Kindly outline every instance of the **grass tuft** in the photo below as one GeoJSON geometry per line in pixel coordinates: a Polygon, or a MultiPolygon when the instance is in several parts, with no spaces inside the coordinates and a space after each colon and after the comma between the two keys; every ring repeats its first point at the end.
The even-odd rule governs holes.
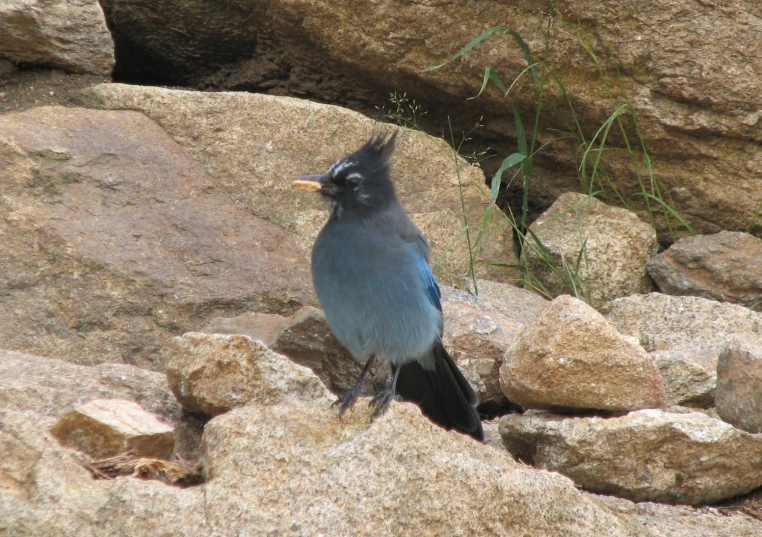
{"type": "MultiPolygon", "coordinates": [[[[677,210],[658,180],[636,118],[635,109],[629,100],[616,99],[599,58],[585,35],[580,33],[580,40],[594,62],[607,93],[612,111],[592,137],[587,136],[561,77],[544,58],[537,60],[533,58],[528,46],[517,32],[504,26],[493,26],[472,40],[446,61],[424,70],[431,71],[442,68],[462,57],[481,43],[500,34],[507,34],[518,44],[527,66],[516,75],[510,84],[506,84],[494,66],[485,66],[481,89],[472,99],[479,98],[490,84],[500,90],[504,98],[510,99],[511,92],[521,78],[530,73],[536,92],[534,111],[529,128],[514,102],[510,101],[516,138],[517,151],[505,157],[490,181],[488,190],[482,186],[480,190],[489,202],[473,238],[464,212],[464,233],[468,244],[471,262],[469,275],[476,290],[475,264],[480,262],[499,265],[501,261],[480,259],[475,253],[489,236],[488,230],[494,217],[505,219],[514,231],[514,248],[519,259],[524,285],[549,298],[553,295],[527,265],[522,254],[529,247],[542,259],[547,268],[564,286],[566,292],[589,303],[591,287],[583,276],[587,271],[587,255],[586,242],[582,236],[580,251],[557,261],[529,227],[529,202],[532,189],[533,159],[550,145],[562,140],[576,140],[578,161],[577,171],[583,191],[590,197],[599,196],[607,200],[613,199],[628,209],[633,198],[641,199],[652,225],[657,228],[657,217],[665,223],[671,239],[676,238],[677,224],[693,235],[694,230],[677,210]],[[540,129],[547,82],[555,84],[571,114],[572,124],[565,135],[540,143],[540,129]],[[627,154],[640,189],[629,197],[623,194],[617,187],[606,167],[607,155],[627,154]],[[519,214],[515,215],[507,205],[504,211],[499,205],[501,191],[511,186],[516,179],[520,180],[522,194],[519,214]],[[616,129],[621,146],[612,146],[610,140],[612,129],[616,129]],[[635,134],[636,140],[632,141],[624,122],[625,117],[635,134]]],[[[761,203],[748,227],[755,225],[762,207],[761,203]]],[[[452,134],[450,125],[451,145],[457,150],[452,134]]]]}

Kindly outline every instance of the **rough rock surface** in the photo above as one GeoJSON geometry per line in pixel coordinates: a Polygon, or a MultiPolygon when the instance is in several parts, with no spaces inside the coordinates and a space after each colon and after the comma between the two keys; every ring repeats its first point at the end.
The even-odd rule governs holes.
{"type": "MultiPolygon", "coordinates": [[[[642,184],[652,193],[647,174],[632,164],[640,159],[638,135],[649,150],[648,158],[661,184],[660,192],[701,232],[746,228],[756,209],[762,189],[762,160],[760,126],[762,103],[762,65],[759,36],[762,31],[762,16],[755,0],[726,2],[644,1],[633,11],[628,3],[570,0],[540,3],[489,1],[470,3],[442,1],[431,4],[398,0],[358,5],[307,0],[266,3],[217,3],[213,8],[185,0],[174,0],[154,6],[104,0],[116,37],[134,73],[190,79],[199,84],[311,97],[373,111],[392,91],[403,92],[430,106],[430,117],[452,115],[466,131],[482,115],[487,118],[484,137],[499,141],[499,153],[507,155],[516,148],[511,106],[516,105],[526,121],[536,110],[537,92],[531,76],[522,76],[507,99],[496,89],[484,93],[477,101],[465,101],[478,93],[486,66],[493,66],[508,85],[528,66],[521,48],[508,32],[495,34],[460,59],[436,71],[423,71],[451,56],[493,24],[503,24],[521,35],[535,61],[547,61],[573,101],[576,116],[572,116],[560,88],[548,78],[544,86],[540,143],[554,141],[533,160],[535,198],[549,203],[563,192],[580,187],[578,152],[581,141],[573,127],[559,136],[558,128],[578,120],[585,134],[598,131],[620,102],[632,103],[640,130],[628,129],[635,158],[622,151],[607,151],[603,158],[606,174],[587,188],[607,188],[606,180],[612,177],[624,198],[643,207],[642,184]]],[[[606,148],[623,146],[621,140],[610,139],[606,148]]],[[[631,125],[627,112],[620,115],[625,126],[631,125]]],[[[618,128],[613,127],[609,136],[616,139],[618,128]]]]}
{"type": "Polygon", "coordinates": [[[95,458],[107,458],[133,450],[136,456],[168,459],[174,450],[174,440],[173,429],[132,401],[113,399],[96,399],[76,408],[66,414],[51,428],[51,432],[64,446],[84,452],[95,458]]]}
{"type": "MultiPolygon", "coordinates": [[[[481,298],[449,288],[442,287],[442,305],[445,322],[443,341],[451,356],[464,372],[474,388],[483,411],[498,410],[508,405],[508,401],[499,384],[499,369],[506,351],[513,343],[517,335],[532,319],[532,310],[521,311],[495,307],[492,303],[481,298]]],[[[513,288],[522,298],[524,290],[513,288]]]]}
{"type": "MultiPolygon", "coordinates": [[[[499,309],[483,299],[458,291],[446,286],[441,286],[443,312],[445,320],[444,343],[451,355],[474,387],[480,404],[496,410],[508,404],[506,398],[500,388],[498,371],[505,351],[509,347],[518,331],[532,320],[533,309],[525,310],[515,304],[508,304],[499,309]]],[[[244,314],[235,318],[217,318],[206,324],[203,331],[247,335],[264,343],[275,352],[286,355],[295,362],[311,369],[334,394],[342,395],[351,388],[362,368],[332,334],[322,310],[306,306],[287,319],[278,315],[244,314]]],[[[391,369],[386,362],[379,362],[374,369],[374,376],[366,378],[362,394],[372,394],[384,386],[391,369]]],[[[533,304],[532,297],[543,303],[543,299],[524,290],[509,286],[526,303],[533,304]]]]}
{"type": "Polygon", "coordinates": [[[614,517],[577,491],[571,482],[559,475],[530,469],[514,462],[507,454],[455,432],[446,432],[426,420],[413,404],[393,403],[387,414],[368,424],[368,414],[360,404],[340,422],[331,408],[294,400],[274,406],[245,406],[215,418],[206,425],[203,442],[205,470],[209,481],[205,484],[207,524],[221,535],[232,535],[241,528],[256,528],[259,532],[338,535],[517,535],[531,536],[649,535],[641,530],[614,517]]]}
{"type": "Polygon", "coordinates": [[[181,418],[181,407],[172,394],[164,374],[150,371],[124,364],[103,364],[95,366],[76,365],[57,359],[47,358],[0,349],[0,407],[18,412],[34,413],[48,427],[52,426],[58,419],[78,406],[94,400],[106,398],[131,400],[166,422],[174,423],[181,418]]]}
{"type": "Polygon", "coordinates": [[[627,518],[640,526],[653,532],[654,536],[665,537],[756,537],[762,533],[762,522],[751,514],[741,511],[732,511],[726,508],[702,507],[698,509],[682,505],[670,505],[647,502],[634,503],[624,499],[602,495],[595,495],[594,500],[622,517],[627,518]]]}
{"type": "Polygon", "coordinates": [[[697,297],[677,297],[656,293],[645,295],[635,295],[615,300],[606,305],[604,309],[607,319],[623,334],[636,337],[647,351],[666,350],[680,350],[722,348],[734,334],[741,332],[753,333],[755,337],[762,338],[762,314],[738,305],[720,303],[715,301],[697,297]]]}
{"type": "MultiPolygon", "coordinates": [[[[341,344],[332,333],[322,310],[309,306],[305,306],[289,317],[272,314],[265,314],[248,312],[232,318],[214,318],[201,328],[201,332],[220,334],[241,334],[263,343],[274,352],[285,355],[294,362],[310,369],[335,395],[342,395],[350,389],[359,375],[362,367],[341,344]]],[[[385,384],[390,368],[378,362],[372,375],[366,377],[361,393],[371,395],[376,392],[375,387],[382,388],[385,384]]]]}
{"type": "Polygon", "coordinates": [[[650,291],[652,287],[645,265],[656,249],[656,233],[652,226],[642,221],[633,213],[621,208],[609,206],[595,199],[576,193],[565,193],[529,227],[534,235],[528,235],[522,248],[522,257],[529,271],[553,297],[570,291],[569,281],[574,281],[572,271],[566,268],[576,269],[589,302],[595,306],[616,298],[650,291]],[[562,279],[548,264],[548,254],[555,269],[564,274],[562,279]]]}
{"type": "Polygon", "coordinates": [[[272,351],[261,343],[243,335],[229,335],[188,333],[174,339],[167,352],[166,369],[168,382],[176,397],[187,410],[213,416],[226,412],[233,408],[251,403],[272,404],[293,397],[323,398],[329,404],[333,399],[327,389],[309,369],[293,363],[287,358],[272,351]]]}
{"type": "Polygon", "coordinates": [[[661,376],[653,359],[639,346],[621,335],[595,310],[580,300],[564,295],[555,299],[519,334],[515,344],[506,352],[500,371],[500,385],[510,400],[527,408],[556,409],[592,409],[617,411],[659,407],[664,400],[661,376]]]}
{"type": "Polygon", "coordinates": [[[97,0],[5,0],[0,6],[0,56],[15,62],[43,65],[63,69],[70,72],[109,76],[115,63],[113,42],[101,7],[97,0]]]}
{"type": "Polygon", "coordinates": [[[717,379],[716,371],[719,356],[723,349],[719,348],[660,351],[655,351],[650,354],[654,359],[662,377],[665,393],[665,406],[679,405],[701,407],[708,407],[714,404],[717,379]]]}
{"type": "Polygon", "coordinates": [[[725,421],[743,430],[753,433],[762,433],[762,342],[756,337],[746,337],[742,334],[737,334],[720,355],[717,370],[716,405],[718,415],[725,421]]]}
{"type": "Polygon", "coordinates": [[[762,310],[762,240],[747,233],[723,231],[712,235],[697,235],[681,239],[648,263],[648,271],[663,293],[673,295],[698,296],[723,302],[737,303],[757,311],[762,310]]]}
{"type": "Polygon", "coordinates": [[[762,485],[762,435],[752,435],[702,413],[671,413],[651,409],[632,412],[623,417],[607,418],[571,418],[544,413],[505,416],[500,423],[500,433],[506,446],[511,453],[540,467],[562,473],[587,490],[610,493],[637,501],[655,501],[694,504],[706,504],[746,493],[762,485]]]}
{"type": "Polygon", "coordinates": [[[124,361],[163,370],[159,349],[174,335],[197,328],[208,316],[246,308],[288,313],[313,300],[306,254],[300,250],[292,234],[237,207],[172,138],[151,120],[136,112],[40,107],[22,113],[0,116],[0,160],[2,164],[0,209],[5,216],[0,222],[0,265],[0,337],[6,347],[87,364],[124,361]]]}
{"type": "Polygon", "coordinates": [[[110,481],[94,480],[91,474],[79,464],[71,451],[60,446],[39,421],[39,414],[0,409],[0,451],[3,455],[0,469],[0,534],[30,536],[87,537],[129,535],[172,535],[192,537],[208,533],[203,490],[197,488],[180,489],[155,481],[144,481],[127,477],[110,481]]]}
{"type": "MultiPolygon", "coordinates": [[[[300,175],[325,172],[335,160],[355,151],[374,133],[391,129],[347,109],[296,99],[245,93],[204,93],[117,84],[105,84],[83,90],[81,102],[88,106],[116,110],[138,110],[155,120],[215,178],[216,184],[248,211],[297,233],[302,250],[308,252],[327,218],[325,203],[319,196],[296,192],[291,188],[291,180],[300,175]]],[[[460,158],[454,160],[453,150],[443,141],[414,130],[403,129],[392,162],[392,177],[402,204],[432,245],[435,272],[441,283],[457,284],[469,268],[468,246],[461,232],[463,225],[463,200],[470,222],[480,222],[488,201],[476,186],[485,184],[483,173],[460,158]]],[[[507,261],[513,259],[509,226],[503,221],[478,256],[507,261]]]]}
{"type": "Polygon", "coordinates": [[[488,302],[505,314],[526,324],[530,323],[547,304],[547,300],[536,293],[507,283],[481,279],[477,279],[475,288],[472,278],[464,278],[462,282],[462,289],[477,296],[482,300],[488,302]]]}

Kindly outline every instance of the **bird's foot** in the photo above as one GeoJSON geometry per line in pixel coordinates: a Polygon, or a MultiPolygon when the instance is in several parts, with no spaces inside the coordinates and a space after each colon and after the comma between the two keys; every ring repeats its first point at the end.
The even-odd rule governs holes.
{"type": "Polygon", "coordinates": [[[370,418],[372,420],[384,414],[387,410],[392,400],[402,400],[392,389],[385,389],[376,394],[369,403],[369,406],[375,406],[370,418]]]}
{"type": "Polygon", "coordinates": [[[339,406],[339,411],[338,413],[340,419],[345,412],[353,407],[357,400],[359,393],[359,384],[354,386],[342,397],[333,402],[332,406],[339,406]]]}

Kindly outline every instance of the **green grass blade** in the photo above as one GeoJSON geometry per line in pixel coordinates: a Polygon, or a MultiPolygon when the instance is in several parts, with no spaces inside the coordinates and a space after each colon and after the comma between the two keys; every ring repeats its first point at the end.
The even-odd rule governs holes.
{"type": "Polygon", "coordinates": [[[436,70],[463,56],[480,43],[496,32],[507,30],[502,26],[495,26],[490,28],[481,34],[465,46],[453,56],[441,64],[425,68],[424,72],[436,70]]]}

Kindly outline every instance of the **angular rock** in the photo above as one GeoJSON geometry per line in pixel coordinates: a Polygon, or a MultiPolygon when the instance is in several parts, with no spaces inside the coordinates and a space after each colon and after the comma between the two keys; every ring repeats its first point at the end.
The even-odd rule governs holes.
{"type": "Polygon", "coordinates": [[[156,418],[134,402],[116,399],[97,399],[80,406],[61,417],[50,431],[64,446],[84,452],[95,458],[106,458],[134,450],[135,456],[168,459],[174,450],[174,440],[173,429],[156,418]]]}
{"type": "Polygon", "coordinates": [[[518,336],[516,342],[506,353],[500,369],[500,386],[510,400],[526,408],[555,409],[590,409],[618,411],[658,407],[664,403],[664,397],[661,376],[654,361],[641,347],[621,335],[595,310],[583,302],[564,294],[553,300],[518,336]]]}
{"type": "Polygon", "coordinates": [[[226,412],[235,407],[251,403],[270,405],[294,398],[320,399],[329,404],[333,399],[327,389],[311,371],[270,350],[260,342],[243,335],[225,335],[194,333],[188,333],[175,339],[167,351],[166,368],[168,382],[173,392],[184,408],[192,412],[199,412],[212,416],[226,412]]]}
{"type": "Polygon", "coordinates": [[[696,296],[719,301],[736,303],[757,311],[762,310],[762,240],[752,235],[742,232],[723,231],[712,235],[695,235],[678,240],[671,247],[647,263],[648,271],[662,292],[669,295],[696,296]]]}
{"type": "Polygon", "coordinates": [[[447,432],[428,421],[413,404],[393,403],[385,415],[368,424],[369,411],[360,404],[340,422],[332,408],[297,399],[272,406],[249,405],[215,418],[207,424],[203,439],[207,522],[216,534],[233,535],[248,527],[262,533],[309,535],[478,535],[482,534],[538,536],[649,535],[635,526],[623,522],[588,500],[563,476],[528,468],[513,461],[507,454],[452,431],[447,432]],[[453,510],[453,494],[459,507],[453,510]]]}
{"type": "Polygon", "coordinates": [[[192,537],[209,533],[205,515],[204,491],[197,487],[183,489],[166,485],[157,481],[146,481],[126,477],[111,481],[97,480],[75,459],[75,452],[61,447],[38,420],[38,414],[0,409],[0,451],[3,455],[0,465],[0,531],[9,535],[28,535],[74,537],[95,537],[101,535],[171,535],[192,537]]]}
{"type": "Polygon", "coordinates": [[[645,265],[656,250],[656,233],[652,226],[642,221],[633,213],[621,208],[609,206],[595,199],[576,193],[565,193],[529,227],[534,235],[528,235],[522,249],[522,257],[530,274],[539,281],[552,296],[568,293],[576,277],[572,274],[576,268],[583,289],[591,304],[597,306],[615,298],[653,290],[645,265]],[[557,271],[565,275],[561,278],[557,271]]]}
{"type": "MultiPolygon", "coordinates": [[[[243,334],[261,342],[273,351],[285,355],[294,362],[311,370],[335,395],[343,395],[352,387],[362,368],[362,364],[354,360],[350,354],[333,335],[322,310],[306,305],[290,317],[249,312],[232,318],[221,318],[213,319],[202,328],[202,332],[224,334],[243,334]]],[[[383,387],[390,371],[388,364],[379,362],[375,367],[372,375],[365,377],[361,393],[371,395],[376,393],[374,386],[383,387]]]]}
{"type": "Polygon", "coordinates": [[[587,490],[612,494],[636,501],[652,501],[693,504],[707,504],[746,493],[762,485],[762,435],[752,435],[698,412],[677,414],[650,409],[631,412],[624,417],[607,418],[572,418],[544,413],[529,415],[507,415],[500,420],[500,433],[506,447],[511,453],[542,468],[562,473],[587,490]]]}
{"type": "Polygon", "coordinates": [[[668,351],[655,351],[650,354],[654,359],[662,377],[665,393],[665,406],[679,405],[701,407],[708,407],[714,405],[717,377],[716,373],[718,358],[722,351],[721,347],[707,349],[676,350],[668,351]]]}
{"type": "Polygon", "coordinates": [[[717,369],[717,375],[716,402],[717,412],[721,419],[741,429],[751,433],[762,433],[762,341],[753,335],[749,337],[739,333],[720,354],[717,369]]]}
{"type": "Polygon", "coordinates": [[[113,42],[102,10],[97,0],[5,0],[0,6],[0,55],[14,62],[56,67],[70,72],[109,76],[115,63],[113,42]]]}
{"type": "MultiPolygon", "coordinates": [[[[354,151],[374,133],[392,126],[382,126],[362,115],[343,108],[301,100],[259,94],[194,92],[118,84],[105,84],[83,90],[80,101],[87,106],[109,109],[140,111],[156,121],[216,179],[216,184],[250,213],[296,232],[301,250],[307,253],[327,218],[323,200],[293,191],[290,184],[294,177],[308,173],[322,173],[336,160],[354,151]],[[327,135],[332,139],[328,147],[324,142],[327,135]]],[[[484,184],[483,172],[460,158],[453,160],[453,151],[444,141],[414,130],[401,129],[392,165],[392,175],[402,204],[432,245],[435,273],[441,283],[456,285],[469,269],[468,245],[463,235],[463,200],[470,222],[480,222],[488,201],[476,186],[484,184]]],[[[477,256],[511,262],[513,258],[510,227],[494,218],[493,237],[477,256]]],[[[478,264],[482,272],[489,267],[478,264]]]]}
{"type": "Polygon", "coordinates": [[[306,254],[298,248],[294,235],[237,207],[171,137],[143,114],[41,106],[22,113],[0,116],[0,160],[3,164],[0,233],[0,338],[6,347],[87,364],[124,361],[163,370],[159,349],[177,334],[197,329],[208,318],[244,308],[274,313],[291,313],[306,303],[314,302],[306,254]]]}
{"type": "Polygon", "coordinates": [[[647,351],[666,350],[687,350],[699,348],[722,348],[738,332],[749,332],[762,339],[762,314],[738,305],[720,303],[715,301],[697,297],[677,297],[656,293],[645,295],[635,295],[614,300],[603,308],[607,319],[623,334],[636,337],[647,351]]]}

